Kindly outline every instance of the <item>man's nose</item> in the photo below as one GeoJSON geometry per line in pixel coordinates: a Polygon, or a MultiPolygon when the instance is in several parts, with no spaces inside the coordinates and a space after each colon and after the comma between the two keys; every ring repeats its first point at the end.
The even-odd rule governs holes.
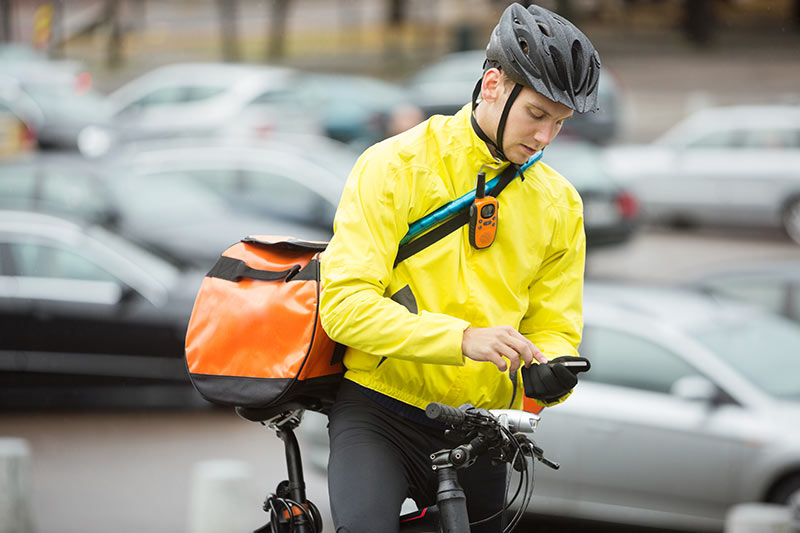
{"type": "Polygon", "coordinates": [[[535,133],[534,138],[539,145],[543,147],[548,146],[555,136],[557,132],[557,127],[555,123],[551,124],[546,124],[537,129],[535,133]]]}

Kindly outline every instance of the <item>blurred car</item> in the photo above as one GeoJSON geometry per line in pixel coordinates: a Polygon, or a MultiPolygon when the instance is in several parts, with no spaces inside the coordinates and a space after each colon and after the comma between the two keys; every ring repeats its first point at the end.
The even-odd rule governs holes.
{"type": "Polygon", "coordinates": [[[642,202],[643,215],[648,221],[673,224],[696,224],[744,227],[783,228],[792,239],[800,244],[800,106],[737,106],[709,108],[696,112],[670,129],[650,145],[612,147],[607,150],[605,162],[610,173],[632,189],[642,202]]]}
{"type": "Polygon", "coordinates": [[[210,268],[224,249],[248,234],[280,234],[315,240],[328,240],[332,234],[332,221],[344,181],[355,156],[328,146],[329,154],[323,147],[327,139],[308,138],[302,147],[276,142],[246,146],[241,143],[229,146],[200,141],[185,142],[126,153],[100,161],[50,154],[0,166],[0,208],[36,209],[96,222],[121,233],[126,237],[184,264],[210,268]],[[307,146],[313,154],[302,152],[307,146]]]}
{"type": "MultiPolygon", "coordinates": [[[[483,64],[486,56],[485,50],[476,50],[448,54],[432,64],[419,70],[411,79],[408,86],[413,102],[417,105],[429,116],[435,114],[452,115],[470,101],[477,82],[481,77],[483,64]]],[[[565,122],[560,134],[562,137],[577,136],[595,143],[602,144],[610,142],[618,133],[621,119],[620,88],[613,75],[607,69],[603,69],[599,80],[598,91],[600,109],[593,113],[576,114],[565,122]]]]}
{"type": "Polygon", "coordinates": [[[800,260],[767,260],[756,263],[736,264],[707,270],[690,277],[684,285],[711,295],[743,301],[763,308],[771,312],[779,314],[800,323],[800,260]]]}
{"type": "Polygon", "coordinates": [[[183,271],[114,234],[95,226],[80,225],[63,219],[39,213],[0,210],[0,408],[32,405],[58,407],[68,402],[93,400],[103,405],[162,405],[199,401],[199,397],[189,385],[183,357],[184,336],[194,299],[203,274],[195,271],[183,271]]]}
{"type": "Polygon", "coordinates": [[[584,207],[584,223],[588,247],[620,244],[630,239],[638,226],[638,202],[632,194],[613,180],[603,169],[601,152],[596,146],[587,142],[573,142],[559,139],[545,149],[543,160],[570,181],[580,193],[584,207]]]}
{"type": "MultiPolygon", "coordinates": [[[[567,401],[544,411],[535,439],[551,459],[562,464],[559,471],[537,466],[535,489],[529,513],[541,515],[687,531],[722,531],[727,510],[740,502],[769,502],[785,504],[800,487],[800,326],[756,308],[670,287],[649,287],[587,282],[585,296],[585,326],[581,352],[593,364],[567,401]]],[[[324,416],[312,413],[299,429],[313,465],[324,467],[327,462],[327,435],[324,416]]]]}
{"type": "Polygon", "coordinates": [[[88,72],[75,70],[77,65],[59,62],[37,62],[4,70],[0,76],[0,103],[20,110],[26,121],[35,131],[38,144],[41,148],[52,149],[77,149],[80,133],[87,127],[110,127],[111,114],[105,98],[92,88],[93,79],[88,72]]]}
{"type": "MultiPolygon", "coordinates": [[[[297,71],[284,67],[220,63],[199,63],[176,63],[156,68],[125,84],[108,95],[114,122],[109,134],[126,141],[155,137],[196,136],[217,133],[229,127],[230,123],[245,113],[247,133],[257,137],[262,133],[274,130],[314,133],[321,131],[317,119],[300,113],[285,114],[272,112],[261,105],[275,96],[296,89],[297,71]]],[[[243,126],[241,122],[235,126],[240,131],[243,126]]]]}
{"type": "MultiPolygon", "coordinates": [[[[355,75],[310,73],[300,73],[290,89],[271,93],[252,103],[240,119],[251,120],[252,111],[262,108],[275,114],[283,114],[288,118],[296,114],[317,117],[324,134],[336,140],[353,145],[359,151],[406,128],[392,128],[392,121],[396,114],[408,111],[412,105],[409,94],[403,87],[374,77],[355,75]]],[[[425,119],[421,111],[414,107],[416,122],[410,126],[425,119]]]]}

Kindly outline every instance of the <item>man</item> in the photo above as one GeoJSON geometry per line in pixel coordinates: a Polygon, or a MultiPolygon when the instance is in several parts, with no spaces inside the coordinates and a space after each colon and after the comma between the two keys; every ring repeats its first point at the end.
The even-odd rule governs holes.
{"type": "MultiPolygon", "coordinates": [[[[335,220],[335,234],[322,259],[321,322],[331,338],[349,347],[345,355],[346,377],[330,416],[329,492],[336,532],[396,532],[401,504],[409,495],[421,506],[435,503],[436,478],[430,467],[429,454],[447,446],[442,428],[425,418],[424,409],[432,400],[454,406],[466,403],[485,408],[520,408],[524,392],[546,406],[565,400],[577,380],[564,366],[544,364],[557,356],[576,356],[582,328],[582,288],[585,246],[581,200],[572,185],[542,162],[533,165],[500,194],[495,241],[486,249],[472,246],[467,225],[394,266],[399,243],[414,221],[474,189],[479,171],[489,180],[511,165],[518,167],[550,143],[572,113],[596,109],[600,59],[588,39],[568,21],[540,7],[513,4],[506,9],[491,36],[483,75],[469,104],[452,117],[436,116],[404,133],[371,147],[358,160],[348,181],[335,220]]],[[[459,472],[472,522],[491,516],[503,507],[506,469],[486,460],[459,472]]],[[[501,531],[501,517],[472,530],[501,531]]]]}

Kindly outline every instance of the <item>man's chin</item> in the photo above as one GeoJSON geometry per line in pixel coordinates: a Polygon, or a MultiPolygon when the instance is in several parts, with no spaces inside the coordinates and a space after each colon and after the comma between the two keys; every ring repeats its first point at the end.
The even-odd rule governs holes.
{"type": "Polygon", "coordinates": [[[538,152],[526,146],[521,146],[516,149],[511,151],[507,156],[510,161],[515,164],[520,165],[527,163],[530,158],[538,152]]]}

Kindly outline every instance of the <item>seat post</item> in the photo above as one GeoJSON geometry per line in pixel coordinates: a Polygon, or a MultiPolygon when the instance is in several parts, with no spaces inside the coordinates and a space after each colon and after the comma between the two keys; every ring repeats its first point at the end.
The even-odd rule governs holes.
{"type": "Polygon", "coordinates": [[[276,428],[277,435],[284,443],[288,477],[288,487],[291,498],[295,501],[302,503],[306,503],[306,497],[304,477],[302,465],[302,460],[298,443],[294,431],[294,427],[290,425],[283,427],[276,428]]]}

